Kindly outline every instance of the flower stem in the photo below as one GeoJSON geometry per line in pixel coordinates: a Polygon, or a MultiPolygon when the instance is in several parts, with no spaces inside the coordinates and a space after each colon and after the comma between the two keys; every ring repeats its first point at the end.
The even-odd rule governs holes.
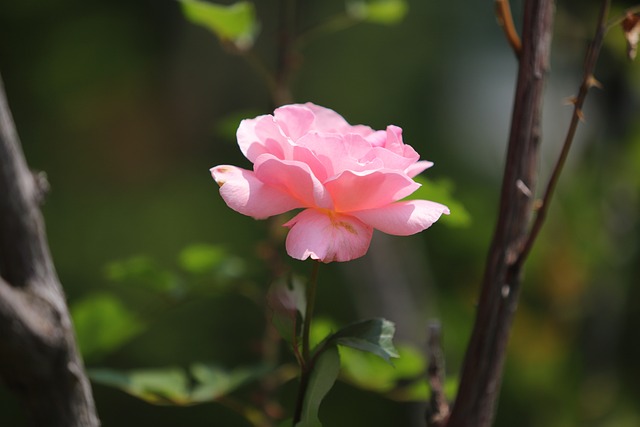
{"type": "Polygon", "coordinates": [[[317,280],[320,263],[319,261],[314,261],[312,270],[307,290],[306,306],[302,336],[302,353],[304,366],[303,366],[304,370],[309,363],[310,359],[310,329],[315,303],[317,280]]]}
{"type": "Polygon", "coordinates": [[[319,261],[314,261],[310,278],[307,289],[307,297],[302,336],[302,354],[300,384],[298,390],[297,399],[293,421],[293,427],[300,421],[304,402],[311,372],[313,368],[313,361],[311,357],[310,344],[310,329],[313,312],[315,304],[315,300],[318,274],[320,263],[319,261]]]}

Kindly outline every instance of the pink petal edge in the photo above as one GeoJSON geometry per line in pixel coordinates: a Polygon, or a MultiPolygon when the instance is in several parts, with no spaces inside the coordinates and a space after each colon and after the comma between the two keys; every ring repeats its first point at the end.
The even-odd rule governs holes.
{"type": "Polygon", "coordinates": [[[442,214],[449,214],[450,212],[446,206],[435,202],[424,200],[410,200],[393,203],[381,208],[352,212],[349,214],[356,217],[366,224],[376,229],[388,234],[402,236],[406,236],[418,233],[428,228],[439,219],[442,214]]]}
{"type": "Polygon", "coordinates": [[[289,211],[302,206],[299,201],[285,193],[266,185],[255,177],[254,172],[229,165],[221,165],[210,169],[211,174],[220,187],[220,194],[230,208],[242,214],[258,219],[262,219],[289,211]]]}

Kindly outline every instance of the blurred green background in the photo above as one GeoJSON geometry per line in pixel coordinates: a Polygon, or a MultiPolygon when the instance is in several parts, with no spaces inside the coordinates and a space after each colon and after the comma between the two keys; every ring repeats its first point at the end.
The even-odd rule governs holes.
{"type": "MultiPolygon", "coordinates": [[[[262,299],[280,260],[304,276],[310,265],[285,258],[278,223],[253,221],[226,208],[207,169],[218,164],[250,165],[236,147],[232,131],[240,119],[270,112],[272,106],[263,82],[241,56],[229,53],[212,33],[185,20],[178,2],[157,0],[28,0],[0,2],[0,70],[29,165],[46,172],[52,189],[44,207],[51,250],[73,314],[88,368],[120,369],[185,367],[195,362],[215,363],[228,369],[260,363],[266,323],[262,299]]],[[[424,350],[427,321],[436,317],[443,323],[448,375],[455,380],[470,330],[482,269],[494,223],[517,64],[495,21],[492,2],[432,2],[408,1],[408,15],[397,25],[363,23],[310,41],[301,52],[299,70],[293,81],[294,98],[333,108],[350,121],[382,129],[390,123],[404,128],[404,140],[435,165],[425,176],[449,188],[462,208],[424,233],[404,239],[376,234],[370,253],[354,263],[322,266],[317,314],[340,325],[363,317],[384,316],[398,324],[397,341],[424,350]]],[[[627,62],[622,34],[617,27],[609,33],[596,75],[605,88],[590,95],[582,124],[547,224],[527,266],[523,295],[512,334],[496,426],[640,426],[640,347],[637,330],[640,325],[640,239],[640,64],[627,62]]],[[[599,1],[573,1],[558,4],[551,70],[546,96],[540,183],[545,183],[571,114],[564,101],[578,90],[585,47],[595,22],[599,1]]],[[[151,405],[105,385],[94,384],[97,407],[104,426],[250,426],[234,409],[236,400],[254,401],[249,383],[226,401],[184,407],[151,405]]],[[[422,426],[425,406],[422,402],[400,401],[346,382],[339,382],[322,405],[321,417],[327,426],[422,426]]],[[[255,3],[260,27],[254,50],[274,66],[279,1],[260,0],[255,3]]],[[[343,0],[299,3],[297,30],[309,29],[344,11],[343,0]]],[[[26,416],[11,394],[0,388],[0,426],[24,426],[26,416]]],[[[289,381],[271,397],[292,408],[295,382],[289,381]]],[[[634,2],[614,2],[614,16],[634,2]]],[[[281,360],[291,363],[289,352],[281,348],[281,360]]],[[[516,18],[523,2],[513,2],[516,18]]]]}

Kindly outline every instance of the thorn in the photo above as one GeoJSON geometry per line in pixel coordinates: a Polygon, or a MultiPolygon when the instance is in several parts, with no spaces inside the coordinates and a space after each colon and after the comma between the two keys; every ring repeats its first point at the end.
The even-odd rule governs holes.
{"type": "Polygon", "coordinates": [[[589,75],[589,76],[586,81],[588,87],[590,88],[595,87],[599,89],[603,89],[603,87],[602,83],[597,80],[593,75],[589,75]]]}
{"type": "Polygon", "coordinates": [[[577,97],[575,96],[571,96],[567,98],[566,98],[564,102],[564,105],[573,105],[575,106],[577,102],[577,97]]]}
{"type": "Polygon", "coordinates": [[[585,118],[583,112],[584,111],[580,108],[576,109],[575,113],[580,121],[584,123],[585,122],[585,118]]]}

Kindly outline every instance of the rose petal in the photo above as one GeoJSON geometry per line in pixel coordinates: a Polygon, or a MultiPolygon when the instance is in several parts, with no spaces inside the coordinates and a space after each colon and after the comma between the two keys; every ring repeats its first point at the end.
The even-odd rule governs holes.
{"type": "Polygon", "coordinates": [[[356,217],[366,224],[385,233],[394,235],[405,236],[415,234],[428,228],[439,219],[442,214],[450,214],[449,209],[445,206],[435,202],[424,200],[412,200],[408,201],[397,202],[381,208],[349,213],[356,217]]]}
{"type": "Polygon", "coordinates": [[[292,144],[283,133],[274,120],[273,116],[269,115],[265,115],[252,119],[248,119],[242,120],[236,134],[239,147],[243,153],[251,162],[255,162],[258,156],[268,153],[282,159],[289,158],[292,148],[292,144]]]}
{"type": "Polygon", "coordinates": [[[315,118],[313,126],[313,130],[317,131],[335,133],[343,133],[351,127],[347,121],[339,114],[333,110],[310,103],[305,103],[303,106],[313,113],[315,118]]]}
{"type": "Polygon", "coordinates": [[[297,104],[280,107],[274,111],[274,117],[276,122],[286,135],[295,141],[308,132],[315,119],[313,112],[304,106],[297,104]]]}
{"type": "Polygon", "coordinates": [[[282,192],[300,201],[300,205],[306,207],[316,207],[329,209],[333,209],[333,203],[329,194],[307,164],[296,161],[281,160],[269,154],[264,154],[255,161],[254,170],[258,179],[268,185],[278,189],[282,192]]]}
{"type": "MultiPolygon", "coordinates": [[[[361,161],[371,150],[370,144],[361,136],[354,134],[348,134],[343,136],[335,134],[314,132],[310,132],[299,140],[297,143],[312,151],[315,157],[322,163],[325,173],[323,179],[316,172],[316,176],[323,182],[328,178],[334,177],[345,170],[359,171],[380,169],[383,166],[382,162],[374,158],[368,161],[361,161]]],[[[315,174],[315,167],[310,163],[310,165],[315,174]]]]}
{"type": "Polygon", "coordinates": [[[388,150],[402,156],[404,155],[404,148],[405,146],[402,139],[402,130],[399,126],[389,125],[386,130],[386,139],[384,147],[388,150]]]}
{"type": "Polygon", "coordinates": [[[339,212],[349,212],[382,207],[401,199],[412,193],[421,186],[402,172],[390,171],[386,169],[370,172],[361,172],[345,171],[334,179],[325,182],[325,187],[330,193],[335,205],[335,210],[339,212]]]}
{"type": "Polygon", "coordinates": [[[309,258],[322,261],[326,263],[334,261],[343,262],[358,258],[366,254],[371,241],[373,229],[354,217],[347,215],[337,214],[333,212],[308,209],[303,211],[284,225],[291,228],[287,236],[286,243],[287,252],[291,257],[302,260],[309,258]]]}
{"type": "Polygon", "coordinates": [[[435,164],[432,162],[428,161],[424,160],[426,161],[419,161],[408,167],[405,171],[405,172],[408,176],[412,178],[416,176],[425,170],[433,166],[435,164]]]}
{"type": "Polygon", "coordinates": [[[228,165],[221,165],[210,169],[211,174],[220,187],[220,194],[229,207],[242,214],[258,219],[262,219],[289,211],[302,206],[299,201],[275,188],[266,185],[255,176],[254,172],[228,165]]]}

